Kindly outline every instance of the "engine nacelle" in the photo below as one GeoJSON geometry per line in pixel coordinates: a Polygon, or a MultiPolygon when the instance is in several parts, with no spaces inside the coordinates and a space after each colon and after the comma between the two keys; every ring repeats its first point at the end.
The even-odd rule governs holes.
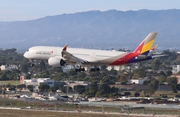
{"type": "Polygon", "coordinates": [[[48,60],[48,64],[51,66],[57,67],[62,66],[64,66],[66,62],[61,58],[54,57],[50,57],[48,60]]]}

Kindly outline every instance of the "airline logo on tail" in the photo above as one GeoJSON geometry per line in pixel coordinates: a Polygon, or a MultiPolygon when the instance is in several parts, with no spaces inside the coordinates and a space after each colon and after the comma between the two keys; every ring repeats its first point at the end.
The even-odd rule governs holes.
{"type": "Polygon", "coordinates": [[[153,44],[155,40],[157,33],[155,32],[153,32],[149,34],[139,45],[133,52],[129,53],[128,53],[122,57],[121,57],[117,60],[110,64],[113,65],[118,65],[130,63],[133,63],[146,60],[151,59],[152,59],[152,56],[149,56],[149,53],[152,49],[153,44]]]}
{"type": "Polygon", "coordinates": [[[150,33],[140,44],[133,52],[133,53],[138,54],[148,55],[149,52],[152,48],[152,46],[155,40],[157,33],[150,33]]]}

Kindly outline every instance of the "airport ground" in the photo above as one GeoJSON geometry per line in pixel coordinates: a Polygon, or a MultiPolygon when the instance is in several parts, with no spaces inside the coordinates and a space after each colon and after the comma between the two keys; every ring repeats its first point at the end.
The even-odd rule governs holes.
{"type": "Polygon", "coordinates": [[[23,110],[11,109],[13,108],[9,109],[8,108],[6,109],[0,109],[0,116],[3,117],[179,117],[176,115],[165,115],[149,114],[134,114],[118,113],[110,113],[104,112],[106,113],[96,112],[87,112],[81,111],[83,112],[73,111],[67,111],[69,112],[64,111],[60,111],[48,110],[50,111],[42,110],[27,110],[21,109],[23,110]]]}
{"type": "Polygon", "coordinates": [[[0,117],[60,117],[58,116],[67,117],[97,117],[95,116],[102,117],[150,117],[154,116],[155,117],[176,117],[180,115],[180,109],[178,108],[174,108],[176,106],[172,106],[173,108],[163,108],[167,105],[162,105],[161,108],[157,108],[153,107],[151,108],[152,105],[149,105],[149,107],[140,107],[134,108],[126,106],[120,106],[120,102],[112,103],[111,102],[107,103],[103,102],[101,104],[105,105],[104,106],[100,105],[100,103],[101,102],[90,104],[92,105],[76,104],[69,104],[62,102],[57,103],[57,102],[48,101],[42,102],[44,101],[37,101],[33,102],[16,100],[2,99],[0,99],[0,117]]]}

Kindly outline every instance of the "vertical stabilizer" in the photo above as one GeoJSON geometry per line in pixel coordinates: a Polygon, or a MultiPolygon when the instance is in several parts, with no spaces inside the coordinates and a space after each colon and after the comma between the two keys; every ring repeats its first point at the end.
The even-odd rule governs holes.
{"type": "Polygon", "coordinates": [[[148,55],[149,51],[150,51],[155,40],[157,33],[155,32],[153,32],[149,34],[140,44],[133,52],[134,53],[140,55],[138,54],[148,55]]]}

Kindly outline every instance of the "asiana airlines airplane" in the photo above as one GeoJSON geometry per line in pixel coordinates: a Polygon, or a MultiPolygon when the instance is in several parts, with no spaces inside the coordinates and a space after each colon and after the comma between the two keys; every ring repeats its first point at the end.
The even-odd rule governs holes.
{"type": "Polygon", "coordinates": [[[74,66],[76,71],[85,71],[84,67],[88,67],[90,70],[95,71],[99,71],[99,66],[104,65],[111,66],[115,66],[139,62],[152,59],[155,57],[159,57],[163,55],[159,55],[153,56],[149,53],[157,48],[157,46],[156,46],[152,48],[154,42],[157,34],[156,32],[152,32],[145,38],[133,52],[112,51],[106,50],[87,49],[79,48],[68,48],[68,46],[62,47],[42,46],[36,46],[29,48],[29,50],[24,53],[24,57],[32,61],[32,67],[33,65],[33,60],[48,60],[48,64],[51,66],[55,66],[56,67],[69,65],[69,64],[74,66]]]}

